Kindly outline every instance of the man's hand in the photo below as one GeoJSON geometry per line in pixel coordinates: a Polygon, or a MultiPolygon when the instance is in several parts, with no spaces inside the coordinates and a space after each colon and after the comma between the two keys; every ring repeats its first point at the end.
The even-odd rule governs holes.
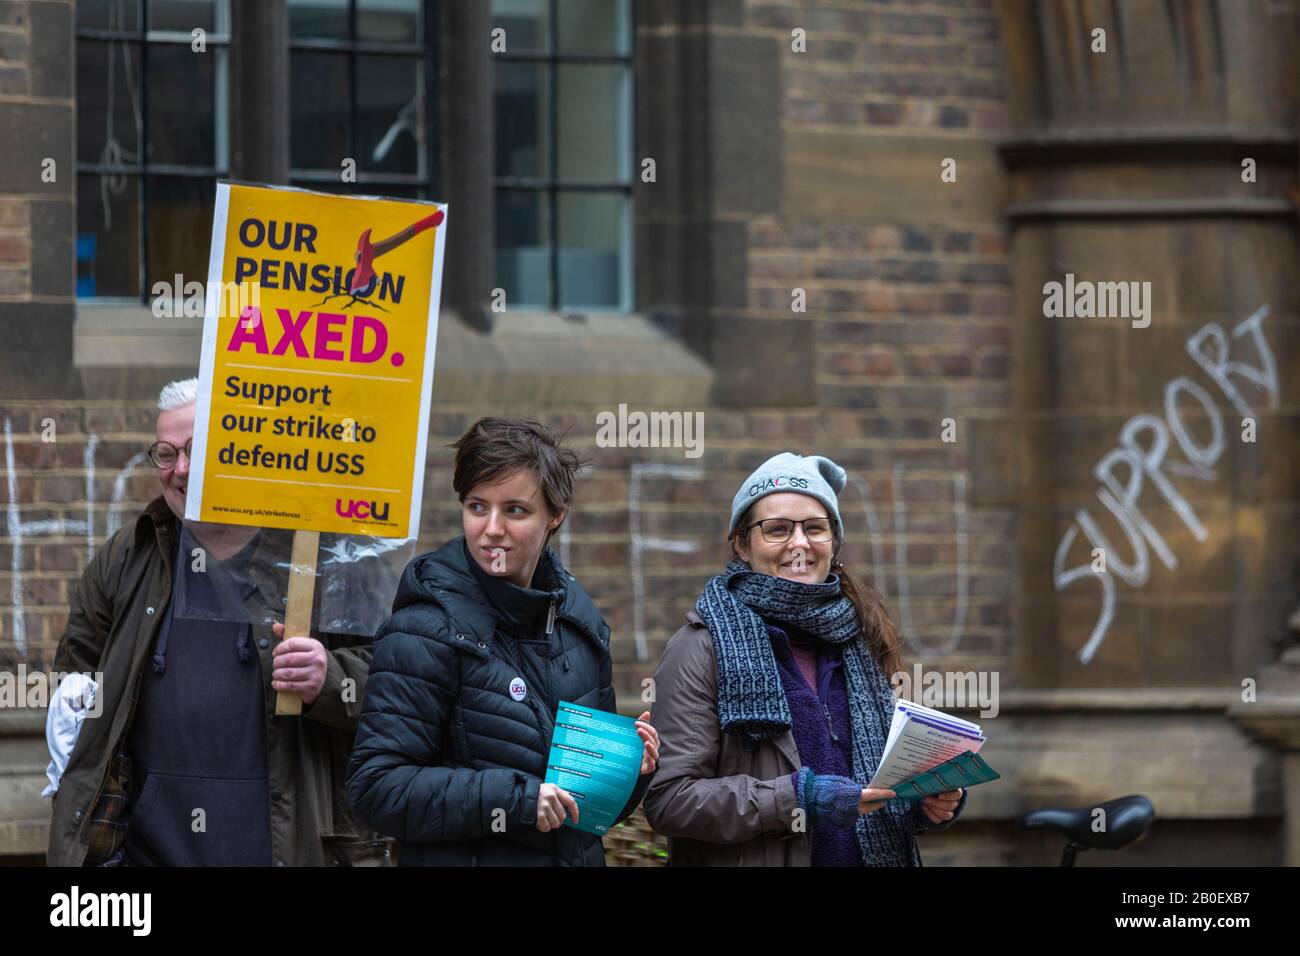
{"type": "Polygon", "coordinates": [[[956,808],[960,802],[962,795],[962,789],[952,790],[924,797],[922,801],[922,807],[926,815],[932,823],[940,824],[952,819],[956,808]]]}
{"type": "Polygon", "coordinates": [[[284,624],[274,623],[273,632],[279,641],[273,651],[272,688],[280,692],[292,693],[300,697],[305,705],[311,705],[319,696],[325,680],[328,660],[328,653],[321,642],[311,637],[296,637],[284,638],[284,624]]]}

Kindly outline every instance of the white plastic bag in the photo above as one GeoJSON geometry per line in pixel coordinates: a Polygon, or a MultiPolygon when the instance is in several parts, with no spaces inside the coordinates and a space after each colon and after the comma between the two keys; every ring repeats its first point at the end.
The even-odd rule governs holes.
{"type": "Polygon", "coordinates": [[[99,686],[87,674],[75,672],[66,676],[61,682],[47,711],[46,738],[51,761],[45,772],[50,782],[40,794],[44,797],[51,797],[56,793],[61,778],[75,745],[87,712],[93,710],[99,686]]]}

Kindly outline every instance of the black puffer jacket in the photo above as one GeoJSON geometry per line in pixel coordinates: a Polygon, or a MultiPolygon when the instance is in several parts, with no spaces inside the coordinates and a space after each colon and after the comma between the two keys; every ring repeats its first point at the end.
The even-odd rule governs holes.
{"type": "MultiPolygon", "coordinates": [[[[469,554],[461,536],[434,551],[417,557],[405,568],[390,618],[378,631],[349,770],[348,791],[355,814],[379,831],[399,839],[399,865],[603,866],[605,853],[597,837],[567,826],[543,834],[536,829],[538,790],[544,778],[557,705],[561,699],[614,712],[609,629],[584,590],[547,548],[529,590],[485,574],[469,554]],[[527,687],[523,701],[512,699],[510,687],[520,677],[527,687]]],[[[619,820],[633,812],[652,778],[643,774],[619,820]]]]}

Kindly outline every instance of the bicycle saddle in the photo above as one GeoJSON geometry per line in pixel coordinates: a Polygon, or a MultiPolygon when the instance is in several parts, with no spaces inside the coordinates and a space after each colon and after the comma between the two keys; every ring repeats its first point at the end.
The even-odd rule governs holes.
{"type": "Polygon", "coordinates": [[[1049,830],[1062,833],[1075,843],[1088,848],[1116,849],[1133,841],[1145,833],[1154,819],[1154,807],[1147,797],[1140,795],[1130,795],[1098,804],[1075,808],[1043,808],[1024,814],[1018,821],[1017,828],[1023,830],[1049,830]],[[1104,810],[1105,828],[1099,832],[1092,830],[1095,809],[1104,810]]]}

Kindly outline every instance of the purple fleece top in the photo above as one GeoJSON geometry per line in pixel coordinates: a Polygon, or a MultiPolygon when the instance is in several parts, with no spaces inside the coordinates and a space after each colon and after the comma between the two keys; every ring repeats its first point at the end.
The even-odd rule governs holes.
{"type": "MultiPolygon", "coordinates": [[[[829,774],[852,778],[852,737],[847,688],[840,648],[790,627],[767,624],[792,719],[792,731],[802,763],[818,774],[829,774]],[[816,662],[812,681],[799,658],[816,662]]],[[[813,866],[864,866],[853,828],[835,829],[814,824],[810,828],[813,866]]]]}

